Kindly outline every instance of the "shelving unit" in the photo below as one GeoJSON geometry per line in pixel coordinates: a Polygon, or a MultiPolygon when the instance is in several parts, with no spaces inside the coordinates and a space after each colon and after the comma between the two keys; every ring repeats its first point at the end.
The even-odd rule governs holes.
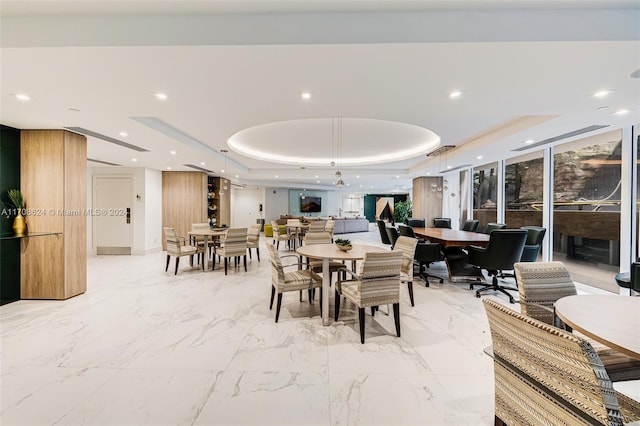
{"type": "Polygon", "coordinates": [[[210,176],[208,178],[207,203],[207,213],[209,222],[211,226],[230,226],[230,196],[231,182],[225,178],[210,176]]]}

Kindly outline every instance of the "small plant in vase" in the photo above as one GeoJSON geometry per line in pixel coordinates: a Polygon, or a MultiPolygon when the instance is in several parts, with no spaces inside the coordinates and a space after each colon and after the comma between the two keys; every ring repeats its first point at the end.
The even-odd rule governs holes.
{"type": "Polygon", "coordinates": [[[24,217],[22,215],[22,210],[24,206],[24,202],[23,197],[21,193],[18,189],[10,189],[7,193],[10,200],[15,207],[16,217],[14,218],[13,229],[15,234],[20,235],[24,233],[26,229],[26,225],[24,217]]]}
{"type": "Polygon", "coordinates": [[[345,251],[347,251],[353,248],[351,241],[348,239],[343,239],[339,238],[334,240],[334,242],[339,249],[345,251]]]}

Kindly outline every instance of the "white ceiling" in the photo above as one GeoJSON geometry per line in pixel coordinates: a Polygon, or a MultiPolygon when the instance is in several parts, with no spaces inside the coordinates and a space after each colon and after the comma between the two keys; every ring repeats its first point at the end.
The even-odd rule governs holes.
{"type": "MultiPolygon", "coordinates": [[[[246,157],[230,150],[226,159],[220,152],[233,134],[271,123],[341,117],[403,123],[436,132],[444,145],[456,145],[447,155],[428,160],[424,152],[404,160],[342,168],[346,191],[379,192],[409,190],[412,178],[465,164],[478,165],[518,153],[509,151],[529,139],[538,141],[597,123],[616,127],[640,122],[640,79],[629,77],[640,65],[640,1],[565,1],[395,1],[183,2],[140,0],[126,2],[82,1],[1,2],[0,123],[20,128],[81,127],[150,150],[141,153],[89,137],[89,157],[128,166],[191,171],[182,164],[200,165],[248,186],[289,186],[309,188],[333,188],[335,167],[307,164],[284,164],[246,157]],[[615,90],[603,100],[590,96],[601,88],[615,90]],[[170,98],[162,103],[152,95],[164,91],[170,98]],[[632,111],[624,117],[611,114],[622,107],[632,111]],[[453,89],[464,92],[458,100],[447,97],[453,89]],[[23,103],[14,96],[26,92],[32,100],[23,103]],[[302,90],[312,92],[311,100],[300,99],[302,90]]],[[[311,128],[309,139],[267,131],[258,143],[268,152],[285,152],[294,157],[318,156],[323,137],[311,128]]],[[[388,138],[388,156],[413,144],[401,134],[374,138],[347,135],[346,128],[342,138],[343,152],[385,156],[384,138],[388,138]]],[[[333,144],[328,132],[325,146],[333,144]]]]}

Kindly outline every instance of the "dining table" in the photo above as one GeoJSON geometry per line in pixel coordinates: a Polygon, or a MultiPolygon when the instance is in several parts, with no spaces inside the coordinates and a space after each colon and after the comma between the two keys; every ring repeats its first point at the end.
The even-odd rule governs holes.
{"type": "Polygon", "coordinates": [[[616,295],[574,295],[561,298],[554,305],[556,315],[565,323],[581,333],[632,358],[640,360],[640,297],[631,297],[616,295]]]}
{"type": "Polygon", "coordinates": [[[284,226],[287,228],[289,234],[294,236],[293,241],[293,250],[297,249],[296,248],[296,243],[301,241],[304,232],[311,226],[307,223],[303,223],[288,223],[284,226]]]}
{"type": "Polygon", "coordinates": [[[352,244],[352,248],[347,251],[339,249],[337,245],[330,243],[324,244],[315,244],[303,245],[296,250],[297,254],[313,259],[321,259],[323,272],[322,285],[323,296],[321,309],[324,327],[330,324],[329,305],[330,271],[329,265],[331,260],[344,261],[353,261],[362,260],[366,252],[388,252],[388,248],[361,244],[352,244]]]}
{"type": "Polygon", "coordinates": [[[209,258],[208,253],[209,241],[209,237],[211,237],[211,242],[227,234],[227,228],[220,228],[218,229],[203,229],[193,230],[188,232],[188,236],[200,236],[204,237],[204,247],[203,266],[203,270],[208,270],[209,266],[209,258]]]}

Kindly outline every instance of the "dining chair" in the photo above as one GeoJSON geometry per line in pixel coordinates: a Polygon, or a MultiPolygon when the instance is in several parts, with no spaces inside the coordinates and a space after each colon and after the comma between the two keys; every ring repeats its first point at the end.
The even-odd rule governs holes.
{"type": "Polygon", "coordinates": [[[626,422],[640,421],[640,403],[615,390],[601,360],[589,342],[577,336],[512,310],[493,300],[484,298],[483,302],[490,327],[494,365],[494,412],[496,425],[561,425],[622,425],[626,422]]]}
{"type": "Polygon", "coordinates": [[[335,224],[335,220],[331,219],[326,221],[324,231],[329,232],[329,233],[331,236],[331,242],[335,241],[334,240],[334,234],[335,224]]]}
{"type": "MultiPolygon", "coordinates": [[[[309,294],[309,303],[312,303],[313,299],[312,291],[318,287],[320,290],[320,308],[322,305],[322,278],[314,272],[304,263],[300,262],[284,265],[283,266],[281,258],[292,257],[298,259],[295,254],[280,256],[276,247],[268,243],[267,247],[269,251],[272,269],[271,290],[271,295],[269,309],[272,310],[275,296],[277,292],[277,304],[275,318],[275,322],[278,323],[281,308],[283,292],[298,291],[307,290],[309,294]],[[284,269],[289,267],[302,268],[285,273],[284,269]]],[[[320,309],[320,314],[322,317],[322,309],[320,309]]]]}
{"type": "Polygon", "coordinates": [[[412,218],[407,218],[406,222],[408,226],[415,227],[419,227],[424,228],[426,225],[426,220],[423,218],[414,218],[410,217],[412,218]]]}
{"type": "Polygon", "coordinates": [[[546,228],[542,227],[534,226],[524,226],[520,229],[526,229],[528,233],[527,238],[520,261],[523,262],[533,262],[537,261],[538,255],[540,251],[544,237],[546,233],[546,228]]]}
{"type": "Polygon", "coordinates": [[[438,217],[433,219],[433,226],[436,228],[446,228],[451,229],[451,218],[448,218],[438,217]]]}
{"type": "Polygon", "coordinates": [[[215,255],[217,255],[224,259],[224,263],[225,275],[227,275],[229,259],[233,258],[236,266],[240,257],[243,257],[244,263],[244,270],[247,271],[247,235],[248,233],[247,228],[229,228],[223,240],[221,240],[220,246],[215,248],[214,252],[213,267],[215,270],[215,255]]]}
{"type": "MultiPolygon", "coordinates": [[[[204,252],[205,237],[202,235],[191,235],[190,238],[190,244],[199,248],[203,251],[202,255],[206,255],[204,252]]],[[[210,227],[208,223],[193,223],[191,227],[191,231],[209,231],[210,227]]],[[[201,254],[198,254],[198,263],[200,263],[200,258],[201,254]]],[[[208,251],[211,252],[211,246],[208,251]]]]}
{"type": "Polygon", "coordinates": [[[273,238],[273,244],[275,244],[277,249],[279,249],[279,245],[280,241],[286,241],[290,246],[292,238],[296,238],[294,236],[286,232],[282,233],[277,222],[275,221],[271,221],[272,226],[273,238]]]}
{"type": "MultiPolygon", "coordinates": [[[[520,309],[522,314],[551,325],[571,331],[570,327],[566,326],[555,314],[554,305],[560,298],[577,294],[575,284],[568,269],[562,262],[554,261],[550,262],[519,262],[514,264],[514,270],[520,298],[520,309]]],[[[597,352],[605,367],[611,380],[615,382],[640,379],[640,360],[635,360],[614,349],[593,341],[592,345],[597,352]]]]}
{"type": "Polygon", "coordinates": [[[489,222],[486,226],[484,232],[482,233],[489,234],[495,230],[505,229],[508,226],[505,224],[493,222],[489,222]]]}
{"type": "Polygon", "coordinates": [[[415,306],[414,302],[413,283],[413,269],[416,247],[418,244],[418,239],[405,236],[400,236],[394,246],[393,250],[398,250],[403,253],[400,277],[400,283],[407,283],[411,306],[415,306]]]}
{"type": "Polygon", "coordinates": [[[359,324],[361,343],[365,342],[364,308],[370,307],[373,315],[377,306],[392,304],[393,306],[396,335],[400,338],[400,318],[399,297],[400,275],[402,264],[403,253],[398,250],[386,252],[366,252],[358,275],[348,269],[347,271],[353,279],[337,281],[335,285],[334,320],[338,321],[340,306],[340,297],[343,296],[357,306],[359,317],[359,324]]]}
{"type": "Polygon", "coordinates": [[[260,251],[259,253],[260,238],[261,224],[254,224],[249,227],[247,235],[247,248],[249,255],[250,260],[251,258],[251,250],[253,247],[256,251],[258,261],[260,261],[260,251]]]}
{"type": "Polygon", "coordinates": [[[471,232],[476,232],[480,223],[479,220],[466,220],[462,227],[463,232],[464,231],[471,232]]]}
{"type": "Polygon", "coordinates": [[[391,243],[391,248],[392,250],[399,236],[399,232],[394,226],[388,225],[386,227],[386,231],[388,236],[391,243]]]}
{"type": "Polygon", "coordinates": [[[322,220],[315,220],[317,221],[312,221],[309,223],[309,227],[307,231],[308,232],[324,232],[325,230],[326,221],[322,220]]]}
{"type": "Polygon", "coordinates": [[[180,257],[185,256],[190,256],[190,264],[193,265],[193,256],[203,252],[199,247],[186,244],[185,237],[178,237],[174,228],[167,227],[163,227],[163,230],[166,241],[167,255],[165,273],[168,269],[171,256],[175,256],[175,270],[174,275],[177,275],[180,257]]]}
{"type": "MultiPolygon", "coordinates": [[[[527,230],[502,229],[491,231],[489,242],[486,247],[468,246],[468,263],[480,269],[486,269],[488,274],[492,279],[491,284],[486,285],[476,291],[476,297],[480,297],[481,293],[487,291],[496,291],[501,292],[509,297],[510,303],[514,303],[514,297],[505,290],[518,290],[513,287],[502,286],[498,284],[498,277],[502,274],[504,270],[513,270],[513,265],[520,260],[527,236],[527,230]]],[[[473,289],[473,281],[469,287],[473,289]]]]}
{"type": "Polygon", "coordinates": [[[302,244],[302,239],[303,235],[302,226],[300,219],[287,219],[287,232],[294,238],[297,243],[302,244]]]}

